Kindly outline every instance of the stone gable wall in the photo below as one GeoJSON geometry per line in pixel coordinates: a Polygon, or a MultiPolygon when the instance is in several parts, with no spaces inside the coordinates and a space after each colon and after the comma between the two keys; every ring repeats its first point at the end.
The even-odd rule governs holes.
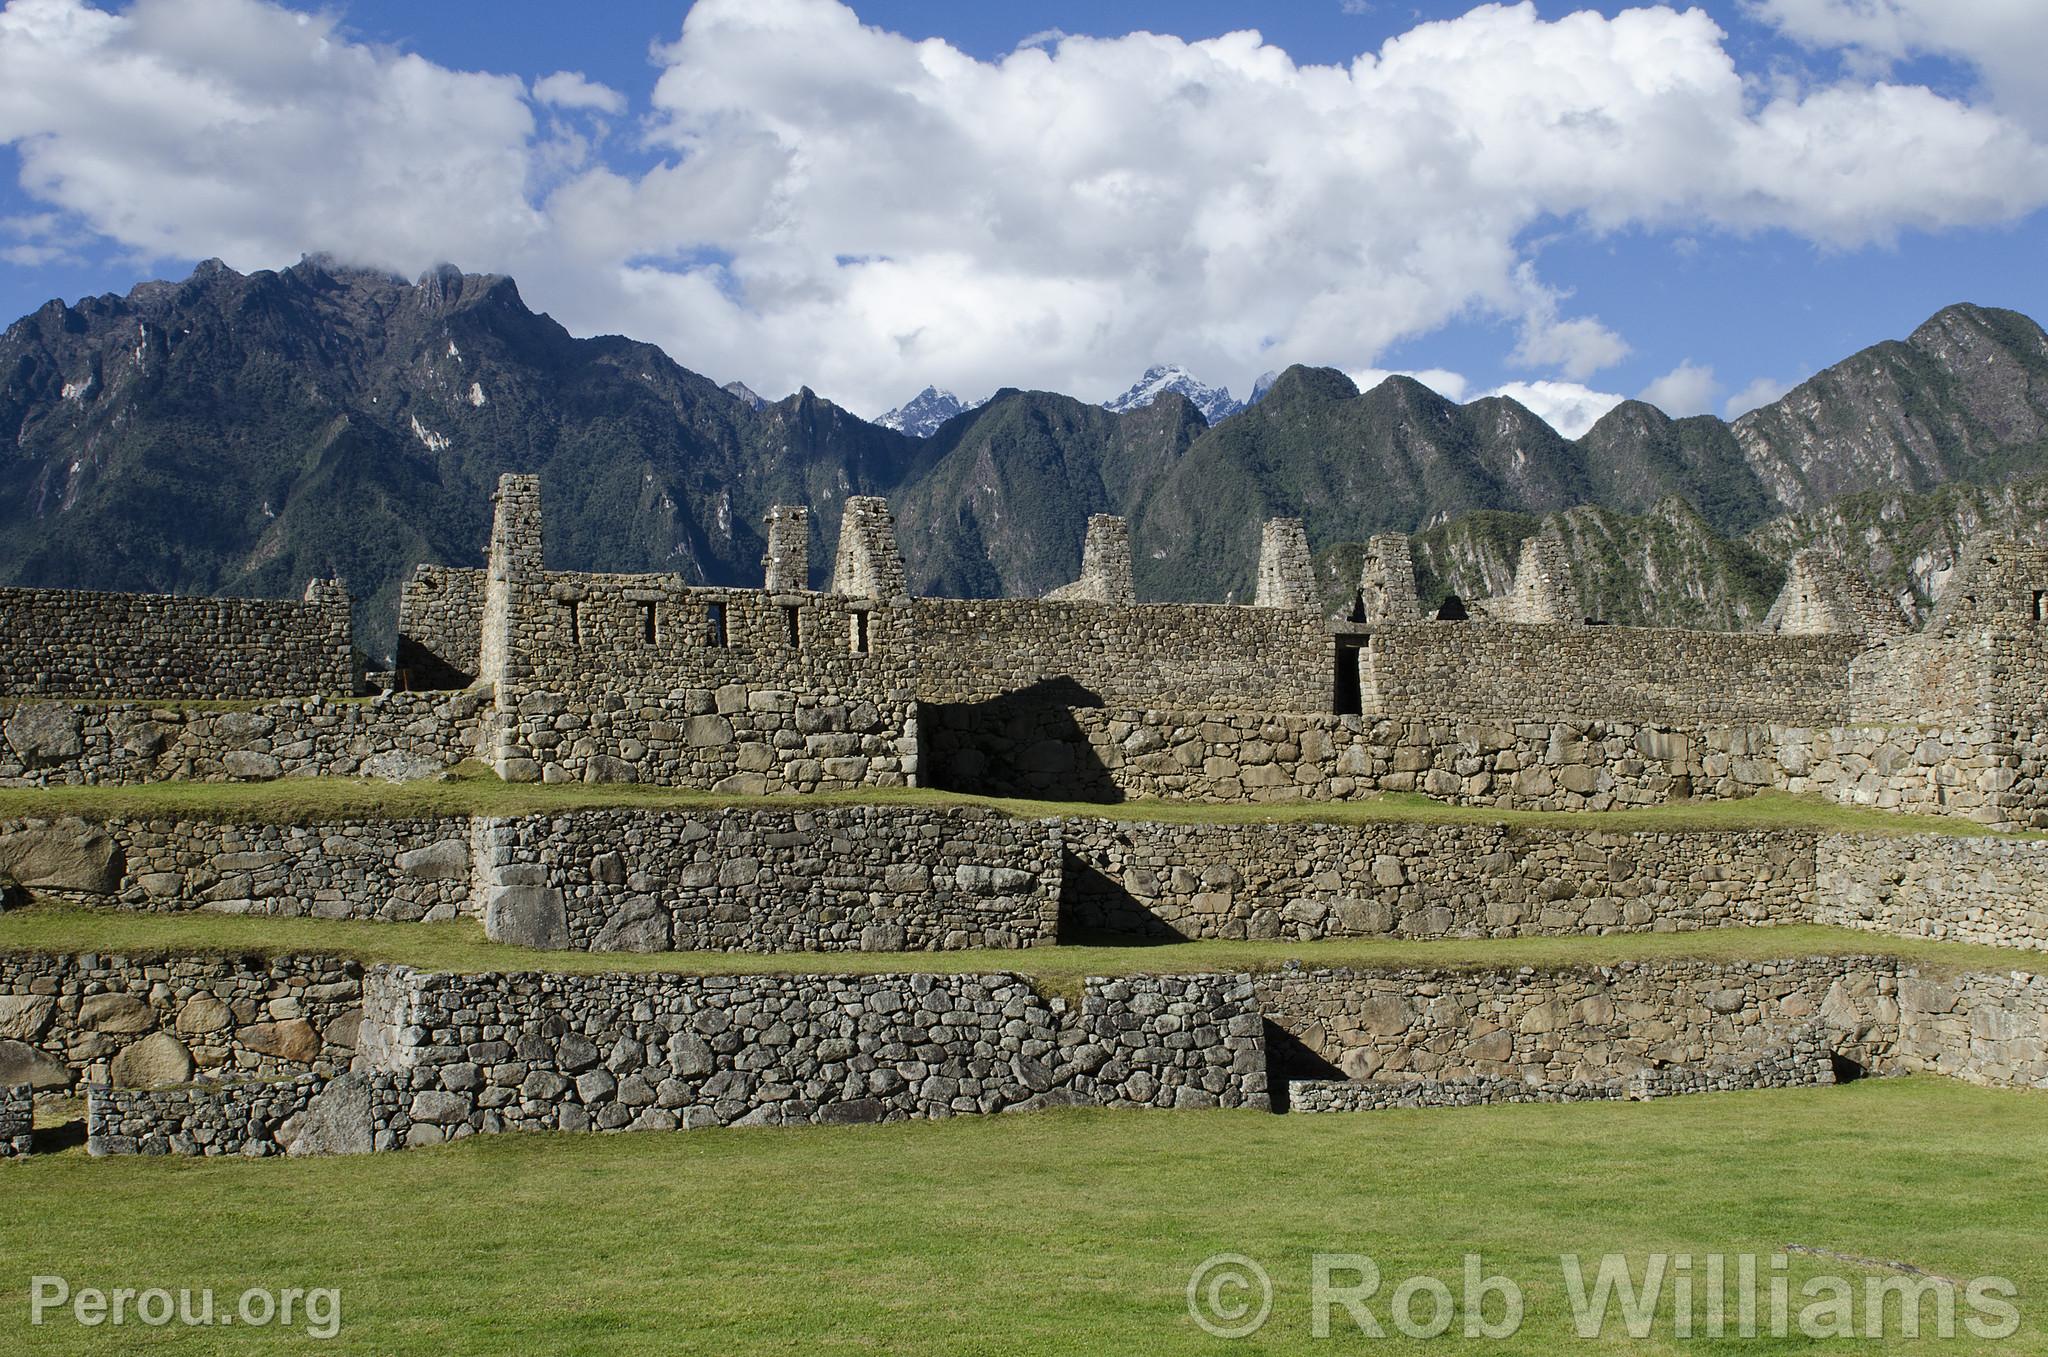
{"type": "MultiPolygon", "coordinates": [[[[1641,722],[1838,725],[1849,716],[1849,661],[1863,646],[1853,637],[1708,633],[1674,628],[1533,626],[1486,622],[1426,623],[1380,628],[1367,643],[1365,709],[1370,714],[1428,719],[1446,716],[1517,721],[1572,719],[1641,722]]],[[[1290,710],[1271,703],[1253,705],[1257,710],[1290,710]]]]}
{"type": "Polygon", "coordinates": [[[1529,829],[1496,824],[1309,823],[1213,824],[1071,819],[1065,823],[1068,916],[1084,928],[1126,934],[1191,938],[1482,937],[1663,931],[1806,922],[1814,905],[1814,835],[1801,833],[1697,832],[1611,833],[1529,829]]]}
{"type": "Polygon", "coordinates": [[[277,696],[348,695],[356,691],[349,600],[340,590],[320,591],[318,601],[189,597],[45,589],[0,588],[0,696],[166,699],[238,699],[277,696]]]}
{"type": "Polygon", "coordinates": [[[289,776],[416,776],[423,771],[448,767],[477,755],[487,717],[484,694],[456,693],[383,694],[376,699],[348,701],[328,698],[276,701],[249,709],[215,710],[167,705],[39,702],[0,707],[0,786],[108,785],[179,781],[257,781],[289,776]]]}
{"type": "Polygon", "coordinates": [[[523,677],[500,698],[501,724],[494,757],[500,774],[514,780],[645,782],[754,793],[907,785],[916,775],[918,749],[907,611],[887,604],[825,594],[770,595],[764,591],[686,588],[667,577],[549,574],[546,588],[527,591],[515,648],[524,658],[523,677]],[[655,640],[646,640],[648,609],[653,610],[655,640]]]}

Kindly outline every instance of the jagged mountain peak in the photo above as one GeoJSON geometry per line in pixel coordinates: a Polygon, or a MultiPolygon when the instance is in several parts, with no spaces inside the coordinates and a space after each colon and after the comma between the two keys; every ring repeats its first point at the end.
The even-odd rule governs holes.
{"type": "Polygon", "coordinates": [[[950,420],[961,414],[978,408],[987,402],[966,402],[950,391],[928,385],[911,400],[881,416],[876,422],[885,427],[916,438],[930,438],[950,420]]]}
{"type": "Polygon", "coordinates": [[[757,412],[767,407],[769,403],[744,383],[739,381],[733,381],[724,385],[721,389],[747,405],[751,409],[757,412]]]}
{"type": "Polygon", "coordinates": [[[1142,377],[1120,396],[1103,403],[1104,407],[1114,413],[1125,413],[1147,406],[1167,392],[1174,392],[1187,398],[1212,426],[1225,418],[1246,408],[1245,404],[1234,399],[1226,388],[1210,386],[1196,378],[1183,366],[1172,362],[1150,366],[1142,377]]]}

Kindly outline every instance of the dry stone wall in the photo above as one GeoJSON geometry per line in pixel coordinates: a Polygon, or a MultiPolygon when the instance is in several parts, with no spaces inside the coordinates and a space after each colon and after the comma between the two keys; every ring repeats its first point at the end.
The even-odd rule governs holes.
{"type": "Polygon", "coordinates": [[[349,602],[345,590],[315,586],[308,601],[209,598],[42,589],[0,588],[0,695],[162,699],[239,699],[270,696],[348,695],[356,690],[349,602]]]}
{"type": "Polygon", "coordinates": [[[33,1089],[25,1084],[0,1089],[0,1159],[13,1158],[29,1154],[33,1147],[33,1089]]]}
{"type": "Polygon", "coordinates": [[[478,821],[486,925],[515,941],[597,950],[895,951],[1047,945],[1057,940],[1061,879],[1060,830],[1056,822],[1022,820],[984,809],[854,805],[807,808],[734,808],[693,811],[616,810],[478,821]]]}
{"type": "Polygon", "coordinates": [[[87,1151],[96,1157],[123,1154],[263,1157],[284,1152],[293,1141],[291,1130],[331,1082],[325,1075],[302,1075],[297,1077],[173,1088],[123,1089],[97,1085],[87,1089],[87,1151]]]}
{"type": "Polygon", "coordinates": [[[1893,836],[1829,834],[1818,838],[1815,922],[1898,935],[2048,950],[2048,840],[1933,835],[1893,836]]]}
{"type": "Polygon", "coordinates": [[[1816,958],[1751,963],[1649,962],[1563,970],[1509,968],[1472,972],[1413,969],[1284,971],[1257,977],[1259,1011],[1296,1044],[1303,1069],[1284,1073],[1382,1082],[1498,1078],[1545,1086],[1606,1082],[1652,1068],[1727,1069],[1776,1058],[1818,1022],[1832,1051],[1867,1069],[1890,1067],[1898,1039],[1898,965],[1889,958],[1816,958]]]}
{"type": "Polygon", "coordinates": [[[273,702],[247,709],[219,710],[168,705],[42,702],[18,704],[0,710],[0,786],[105,785],[181,781],[262,781],[281,777],[354,776],[402,779],[430,774],[477,755],[484,725],[486,694],[462,692],[445,694],[390,693],[368,700],[311,699],[273,702]]]}
{"type": "Polygon", "coordinates": [[[391,1073],[410,1097],[375,1138],[382,1149],[504,1129],[643,1129],[820,1121],[877,1121],[998,1111],[1073,1102],[1115,1106],[1264,1106],[1266,1091],[1262,1030],[1246,977],[1173,977],[1091,983],[1076,1014],[1012,975],[927,975],[747,977],[496,975],[427,975],[396,968],[374,975],[362,1046],[372,1068],[391,1073]]]}
{"type": "Polygon", "coordinates": [[[1244,803],[1358,799],[1384,792],[1420,792],[1451,803],[1531,810],[1606,810],[1700,797],[1726,800],[1772,789],[1817,794],[1845,804],[1968,817],[2004,830],[2028,827],[2012,800],[2014,747],[1989,733],[1875,724],[1835,728],[1578,721],[1421,720],[1209,710],[926,707],[921,733],[929,785],[977,793],[1079,800],[1165,799],[1244,803]]]}
{"type": "Polygon", "coordinates": [[[144,1087],[184,1083],[197,1073],[215,1076],[282,1076],[345,1064],[361,1017],[362,968],[353,961],[313,956],[275,958],[180,955],[159,958],[0,952],[0,1087],[26,1082],[39,1090],[64,1090],[82,1082],[144,1087]]]}
{"type": "Polygon", "coordinates": [[[1293,1080],[1287,1084],[1287,1109],[1292,1112],[1335,1112],[1507,1104],[1649,1099],[1695,1093],[1832,1085],[1838,1081],[1833,1056],[1824,1034],[1815,1027],[1794,1032],[1782,1049],[1700,1070],[1676,1065],[1642,1068],[1623,1077],[1542,1083],[1511,1076],[1494,1075],[1367,1081],[1341,1080],[1293,1080]]]}
{"type": "Polygon", "coordinates": [[[478,678],[486,578],[483,570],[421,564],[400,589],[396,663],[405,687],[416,689],[466,688],[478,678]]]}
{"type": "Polygon", "coordinates": [[[1814,835],[1798,833],[1692,832],[1614,833],[1528,829],[1497,824],[1311,823],[1171,823],[1079,818],[1066,821],[1068,917],[1085,929],[1130,935],[1193,938],[1474,937],[1662,931],[1804,922],[1814,906],[1814,835]]]}
{"type": "Polygon", "coordinates": [[[1364,709],[1368,714],[1426,719],[1452,716],[1517,722],[1568,720],[1742,724],[1840,725],[1849,715],[1849,661],[1864,645],[1857,637],[1711,633],[1672,628],[1601,627],[1428,622],[1382,628],[1371,635],[1364,658],[1364,709]]]}
{"type": "Polygon", "coordinates": [[[357,818],[289,825],[163,817],[112,817],[104,820],[0,818],[0,863],[25,867],[16,878],[39,893],[108,901],[153,911],[205,910],[222,913],[409,921],[453,918],[471,903],[469,817],[417,819],[357,818]]]}
{"type": "Polygon", "coordinates": [[[1146,604],[1124,607],[1078,602],[920,598],[911,607],[918,654],[917,692],[926,705],[982,706],[998,718],[1008,707],[1189,706],[1237,707],[1257,711],[1329,711],[1332,699],[1333,642],[1314,610],[1190,604],[1146,604]]]}
{"type": "Polygon", "coordinates": [[[2048,976],[2024,971],[1949,974],[1903,969],[1898,990],[1900,1032],[1897,1055],[1901,1068],[1931,1072],[1990,1086],[2048,1089],[2048,976]]]}

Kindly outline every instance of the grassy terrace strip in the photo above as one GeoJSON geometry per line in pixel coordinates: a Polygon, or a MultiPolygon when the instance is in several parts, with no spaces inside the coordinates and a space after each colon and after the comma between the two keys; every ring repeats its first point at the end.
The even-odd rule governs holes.
{"type": "Polygon", "coordinates": [[[163,782],[136,786],[0,788],[0,817],[69,815],[91,819],[160,816],[294,824],[336,818],[514,815],[622,807],[672,808],[769,807],[796,809],[843,805],[983,806],[1020,817],[1093,817],[1169,823],[1329,823],[1504,824],[1531,828],[1623,831],[1778,830],[2048,838],[2048,834],[2002,835],[1969,820],[1843,806],[1811,797],[1769,792],[1745,799],[1685,801],[1652,808],[1593,812],[1514,811],[1446,804],[1418,794],[1389,793],[1353,802],[1291,802],[1253,805],[1163,801],[1063,802],[994,798],[925,789],[886,789],[761,797],[734,797],[681,788],[607,784],[509,784],[466,764],[454,779],[395,785],[347,778],[289,779],[256,783],[163,782]]]}
{"type": "MultiPolygon", "coordinates": [[[[1075,1110],[872,1126],[477,1137],[453,1146],[352,1159],[88,1160],[80,1149],[31,1158],[0,1171],[0,1256],[16,1274],[0,1301],[8,1353],[146,1352],[179,1355],[332,1351],[393,1357],[496,1357],[515,1352],[661,1357],[680,1352],[1045,1355],[1480,1351],[1516,1353],[2048,1352],[2048,1261],[2038,1225],[2048,1214],[2048,1096],[1915,1077],[1816,1089],[1706,1095],[1633,1104],[1530,1105],[1297,1117],[1228,1112],[1123,1113],[1075,1110]],[[1812,1256],[1789,1256],[1790,1337],[1734,1338],[1734,1255],[1756,1254],[1761,1277],[1786,1243],[1908,1263],[1947,1277],[2003,1276],[2017,1285],[2022,1325],[2010,1339],[1865,1343],[1863,1288],[1887,1275],[1812,1256]],[[248,1286],[340,1288],[340,1333],[326,1344],[277,1328],[83,1330],[66,1308],[28,1326],[30,1275],[64,1275],[74,1287],[210,1288],[229,1309],[248,1286]],[[1728,1255],[1727,1339],[1678,1338],[1668,1277],[1651,1335],[1633,1342],[1615,1317],[1599,1342],[1576,1339],[1560,1255],[1581,1255],[1589,1283],[1608,1252],[1627,1255],[1640,1283],[1649,1254],[1692,1255],[1694,1333],[1705,1334],[1704,1256],[1728,1255]],[[1523,1288],[1524,1325],[1512,1340],[1463,1342],[1461,1320],[1434,1341],[1401,1336],[1389,1305],[1398,1282],[1428,1274],[1461,1296],[1466,1253],[1523,1288]],[[1228,1251],[1260,1262],[1275,1286],[1271,1318],[1255,1336],[1222,1343],[1188,1316],[1188,1278],[1205,1258],[1228,1251]],[[1337,1306],[1328,1343],[1311,1339],[1310,1262],[1316,1252],[1367,1255],[1385,1276],[1369,1306],[1387,1337],[1366,1340],[1337,1306]],[[1855,1290],[1854,1339],[1808,1340],[1796,1328],[1806,1280],[1842,1276],[1855,1290]]],[[[1769,1293],[1759,1281],[1758,1317],[1769,1325],[1769,1293]]]]}
{"type": "Polygon", "coordinates": [[[1815,955],[1895,955],[1944,969],[2036,970],[2048,965],[2048,953],[1915,939],[1812,925],[1603,936],[1421,941],[1348,939],[1301,942],[1203,941],[1157,945],[1078,945],[1010,950],[798,953],[545,951],[489,942],[477,922],[388,923],[192,913],[162,914],[44,902],[0,915],[0,951],[83,952],[142,956],[179,953],[255,954],[317,953],[445,971],[654,972],[698,974],[937,973],[1012,972],[1031,978],[1050,992],[1075,992],[1084,976],[1275,970],[1296,961],[1304,967],[1561,968],[1669,959],[1766,960],[1815,955]]]}

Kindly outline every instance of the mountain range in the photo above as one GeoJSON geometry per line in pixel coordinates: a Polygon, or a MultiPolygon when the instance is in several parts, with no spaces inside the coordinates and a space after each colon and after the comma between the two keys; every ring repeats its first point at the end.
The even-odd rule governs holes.
{"type": "Polygon", "coordinates": [[[1961,304],[1941,311],[1907,338],[1863,350],[1733,424],[1625,402],[1574,441],[1506,397],[1458,404],[1400,376],[1363,393],[1335,369],[1292,367],[1270,380],[1255,404],[1210,416],[1175,368],[1156,369],[1110,408],[1047,392],[1011,390],[901,429],[863,420],[805,389],[775,402],[687,371],[653,346],[614,336],[579,339],[525,305],[511,279],[441,268],[413,281],[314,260],[243,275],[211,261],[185,279],[38,309],[1,334],[0,583],[202,593],[291,594],[313,575],[341,573],[360,597],[360,633],[372,653],[389,650],[397,585],[417,561],[480,564],[496,475],[510,469],[542,474],[550,559],[565,568],[676,571],[698,582],[758,582],[761,515],[777,501],[810,504],[824,540],[813,550],[822,582],[845,495],[888,494],[895,506],[914,589],[922,593],[1038,595],[1075,577],[1087,514],[1128,515],[1142,598],[1246,598],[1264,516],[1304,516],[1333,608],[1345,602],[1365,535],[1414,529],[1425,592],[1489,593],[1506,580],[1518,541],[1549,516],[1566,532],[1589,604],[1611,620],[1737,627],[1762,617],[1792,551],[1816,543],[1842,550],[1910,607],[1922,605],[1967,531],[1991,525],[2028,536],[2048,528],[2048,335],[2019,313],[1961,304]]]}

